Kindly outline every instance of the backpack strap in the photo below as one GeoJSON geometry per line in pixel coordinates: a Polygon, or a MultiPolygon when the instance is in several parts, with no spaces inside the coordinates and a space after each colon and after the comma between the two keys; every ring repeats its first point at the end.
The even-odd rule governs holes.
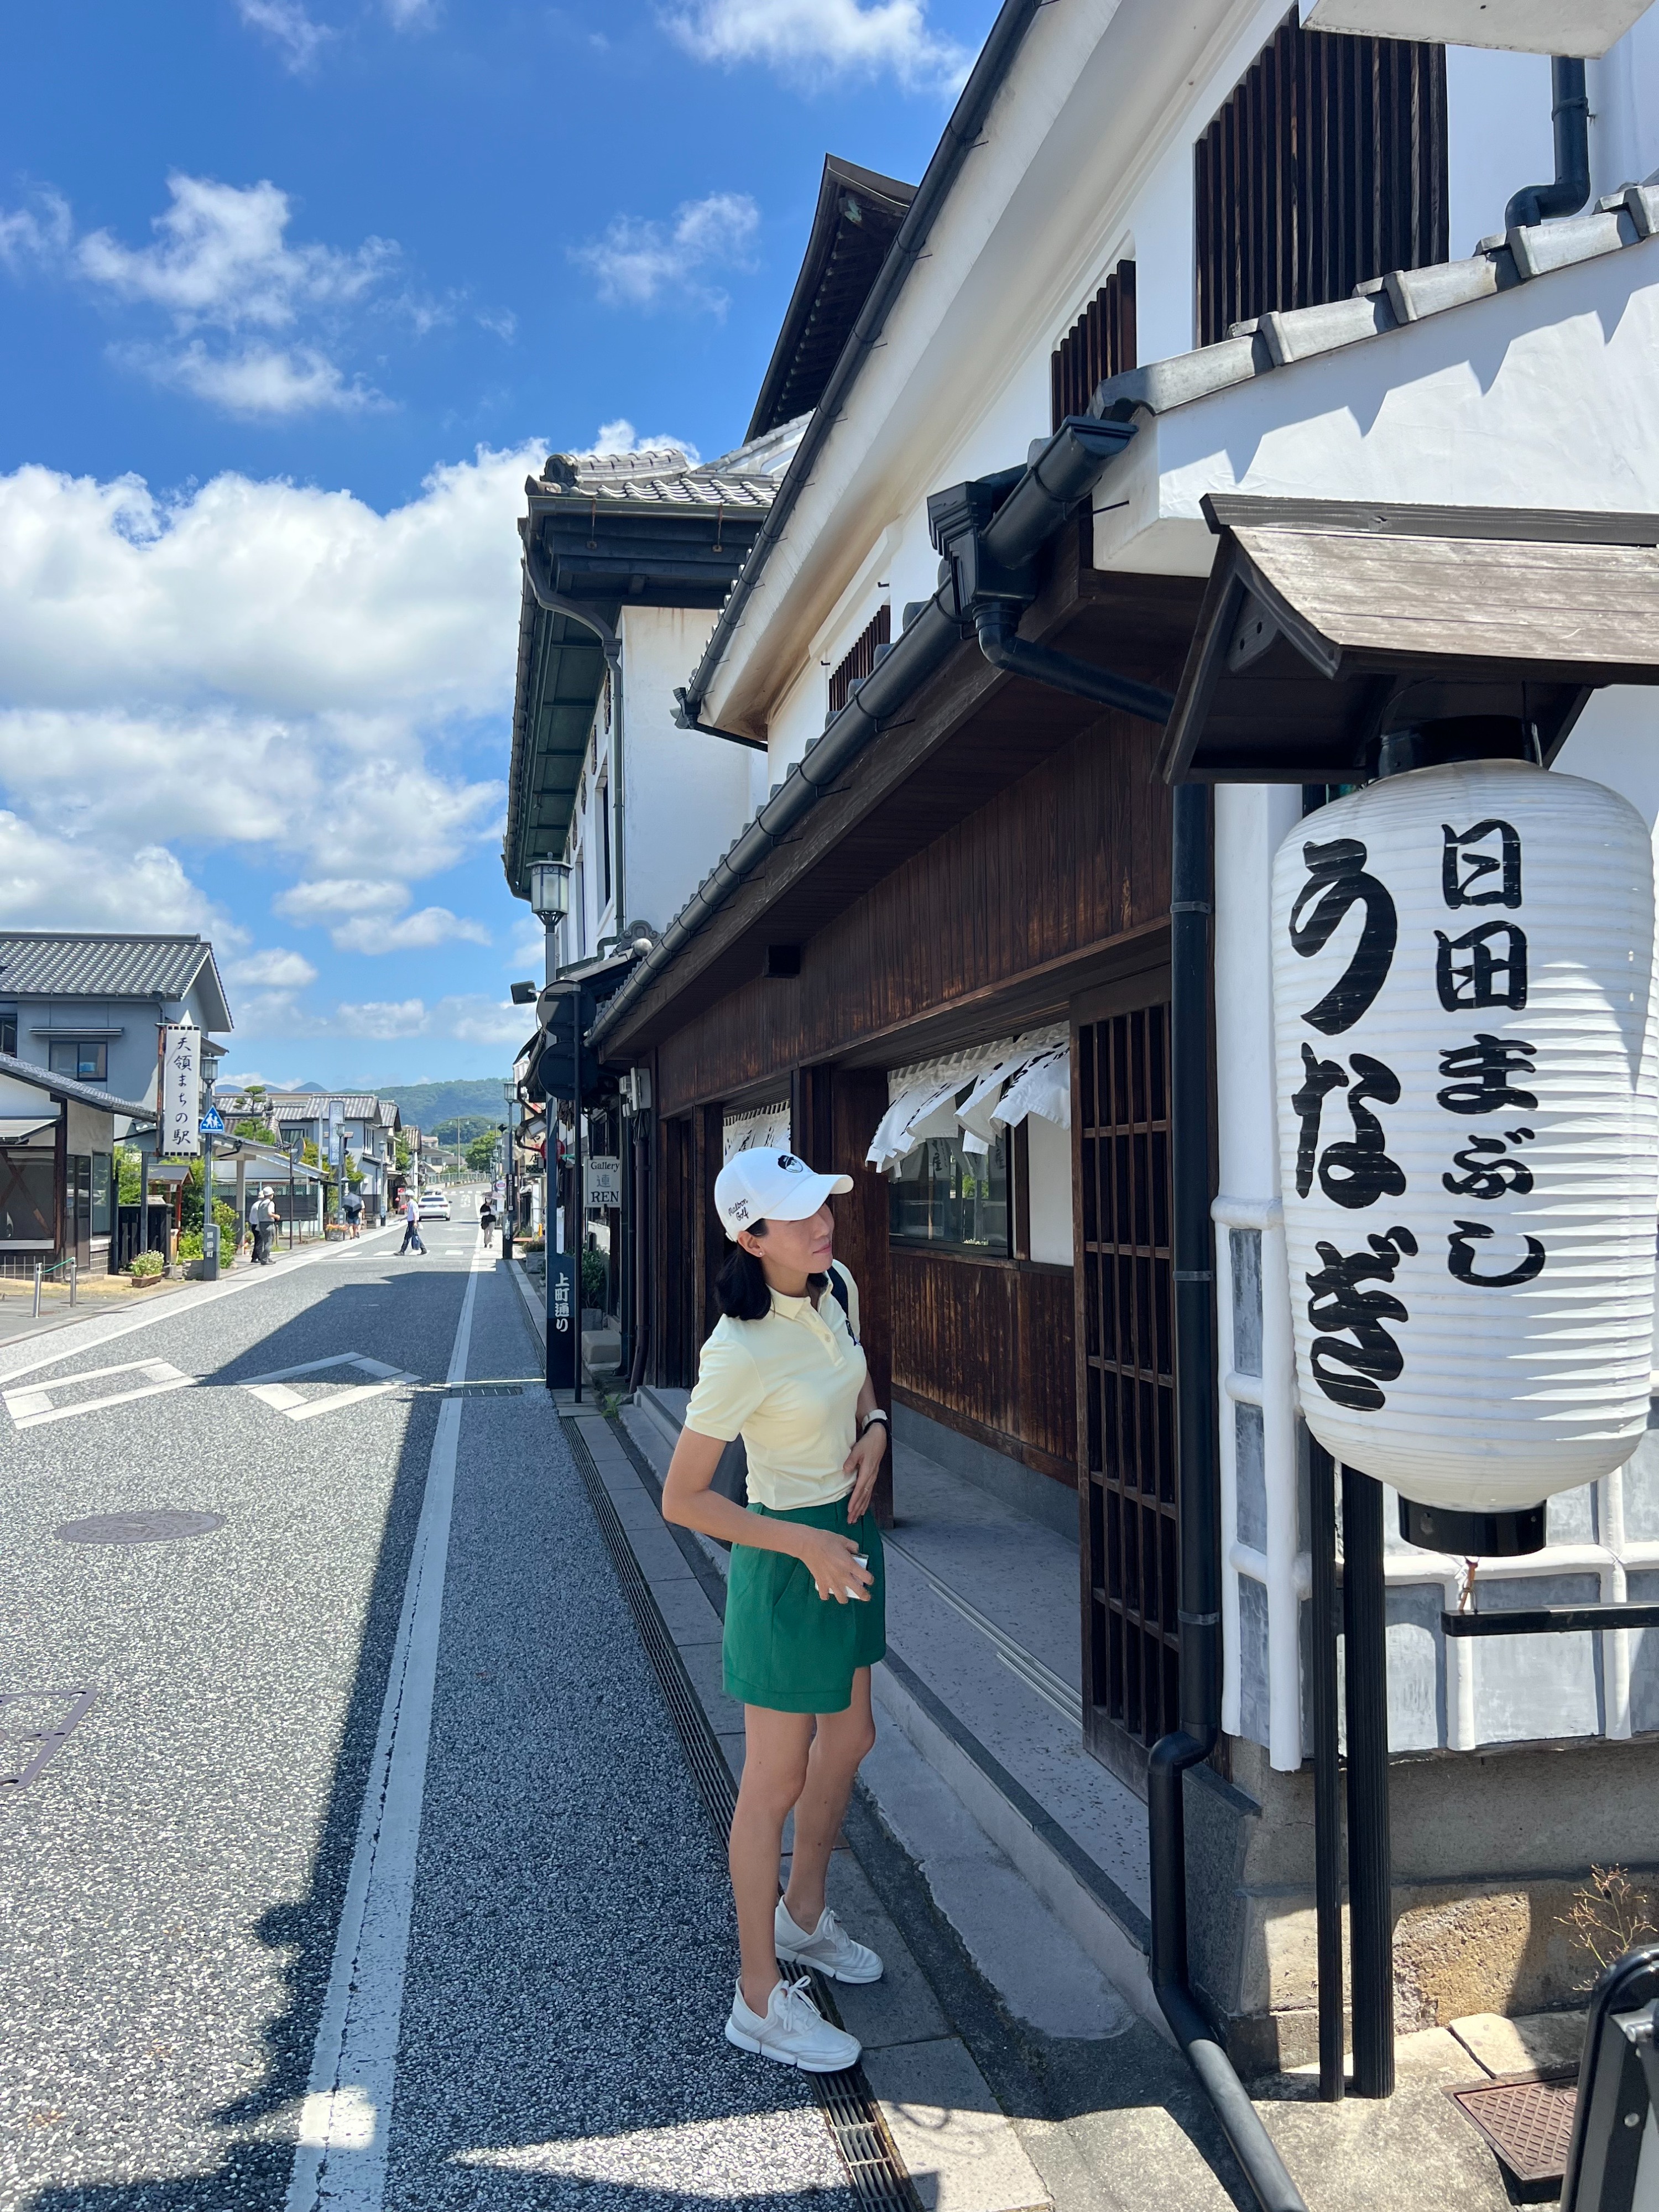
{"type": "Polygon", "coordinates": [[[832,1261],[830,1271],[830,1286],[833,1295],[842,1309],[848,1323],[849,1337],[852,1334],[849,1296],[847,1280],[839,1263],[832,1261]]]}

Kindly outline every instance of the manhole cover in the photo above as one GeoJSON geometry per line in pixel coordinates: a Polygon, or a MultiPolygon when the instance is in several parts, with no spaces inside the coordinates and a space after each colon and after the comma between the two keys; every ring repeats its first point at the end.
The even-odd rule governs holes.
{"type": "Polygon", "coordinates": [[[1559,2183],[1564,2176],[1571,2136],[1577,2094],[1576,2079],[1569,2078],[1509,2083],[1448,2092],[1521,2184],[1559,2183]]]}
{"type": "Polygon", "coordinates": [[[203,1535],[225,1526],[225,1516],[206,1511],[158,1508],[141,1509],[88,1517],[63,1524],[55,1532],[58,1540],[73,1544],[128,1546],[203,1535]]]}

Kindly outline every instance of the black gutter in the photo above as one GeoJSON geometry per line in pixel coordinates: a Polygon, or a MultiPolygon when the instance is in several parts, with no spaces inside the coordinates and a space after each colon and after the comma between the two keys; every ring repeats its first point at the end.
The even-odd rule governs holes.
{"type": "Polygon", "coordinates": [[[673,695],[676,704],[672,718],[676,726],[689,732],[706,735],[764,753],[769,750],[767,741],[744,733],[729,731],[701,722],[696,709],[688,705],[688,692],[686,687],[676,687],[673,695]]]}
{"type": "MultiPolygon", "coordinates": [[[[1042,442],[988,523],[973,497],[976,486],[963,486],[929,501],[961,519],[961,529],[946,541],[936,523],[935,538],[944,553],[939,589],[914,611],[901,635],[745,830],[674,919],[595,1024],[591,1039],[598,1047],[624,1012],[673,961],[738,888],[797,827],[967,633],[962,593],[971,551],[976,575],[991,570],[1009,581],[1022,604],[1035,595],[1034,563],[1042,546],[1078,500],[1090,494],[1102,471],[1133,434],[1133,426],[1071,417],[1042,442]]],[[[690,721],[695,696],[689,687],[680,696],[680,713],[690,721]]],[[[997,492],[1005,492],[1006,480],[991,480],[997,492]]]]}
{"type": "Polygon", "coordinates": [[[776,497],[721,612],[686,692],[686,708],[695,718],[772,548],[810,477],[869,352],[874,348],[914,264],[925,252],[927,237],[969,152],[972,150],[1030,27],[1048,0],[1005,0],[903,220],[811,419],[776,497]]]}
{"type": "Polygon", "coordinates": [[[1263,2212],[1306,2212],[1306,2208],[1193,1990],[1188,1966],[1183,1782],[1185,1771],[1207,1759],[1219,1739],[1221,1686],[1220,1557],[1210,1138],[1210,1009],[1211,932],[1210,796],[1207,786],[1186,782],[1172,793],[1170,1088],[1180,1579],[1179,1607],[1181,1727],[1156,1743],[1148,1759],[1152,1988],[1171,2030],[1200,2082],[1263,2212]]]}
{"type": "Polygon", "coordinates": [[[1534,226],[1547,219],[1576,215],[1589,197],[1589,113],[1585,66],[1583,58],[1557,56],[1552,58],[1552,108],[1556,173],[1553,183],[1524,187],[1511,197],[1505,208],[1505,229],[1534,226]]]}

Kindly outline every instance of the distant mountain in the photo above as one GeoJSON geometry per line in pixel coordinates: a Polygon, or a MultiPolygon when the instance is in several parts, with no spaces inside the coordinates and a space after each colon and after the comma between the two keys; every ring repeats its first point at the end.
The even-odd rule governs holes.
{"type": "Polygon", "coordinates": [[[414,1084],[380,1083],[361,1085],[365,1091],[396,1102],[404,1121],[429,1132],[454,1120],[471,1121],[493,1128],[508,1117],[501,1091],[507,1074],[500,1078],[493,1079],[439,1081],[414,1084]]]}

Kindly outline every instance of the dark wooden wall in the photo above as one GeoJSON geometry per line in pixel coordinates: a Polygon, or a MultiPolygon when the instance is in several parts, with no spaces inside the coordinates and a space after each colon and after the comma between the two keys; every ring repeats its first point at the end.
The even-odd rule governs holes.
{"type": "Polygon", "coordinates": [[[1072,1486],[1076,1482],[1076,1403],[1073,1271],[1066,1267],[942,1253],[898,1244],[890,1252],[895,1394],[901,1402],[1072,1486]]]}
{"type": "Polygon", "coordinates": [[[1169,793],[1151,774],[1159,733],[1152,725],[1110,714],[895,871],[805,944],[799,980],[757,979],[741,987],[659,1047],[659,1109],[670,1114],[701,1101],[733,1097],[750,1085],[849,1052],[868,1038],[1154,921],[1168,911],[1169,793]]]}

